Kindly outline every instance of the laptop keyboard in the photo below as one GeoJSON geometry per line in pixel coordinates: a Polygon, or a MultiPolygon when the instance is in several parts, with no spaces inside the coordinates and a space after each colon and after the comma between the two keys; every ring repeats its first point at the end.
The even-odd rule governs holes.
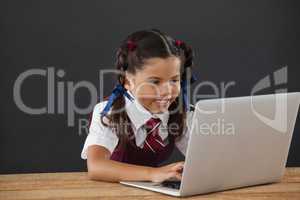
{"type": "Polygon", "coordinates": [[[175,189],[180,189],[180,187],[181,181],[163,181],[162,184],[162,186],[175,189]]]}

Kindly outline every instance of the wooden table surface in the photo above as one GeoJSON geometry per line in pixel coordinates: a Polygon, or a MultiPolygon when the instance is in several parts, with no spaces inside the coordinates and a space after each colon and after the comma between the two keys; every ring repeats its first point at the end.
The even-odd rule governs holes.
{"type": "MultiPolygon", "coordinates": [[[[68,173],[46,173],[24,174],[20,174],[0,175],[0,200],[22,199],[70,199],[74,200],[93,199],[116,199],[120,200],[125,199],[129,200],[136,199],[177,199],[179,198],[169,196],[154,192],[126,186],[116,183],[110,183],[88,180],[86,172],[72,172],[68,173]]],[[[276,183],[258,186],[247,187],[245,188],[194,196],[190,197],[185,197],[185,199],[209,199],[217,200],[222,199],[226,200],[239,199],[247,200],[254,199],[266,199],[275,200],[279,199],[300,200],[300,168],[287,168],[285,174],[285,175],[280,183],[276,183]]]]}

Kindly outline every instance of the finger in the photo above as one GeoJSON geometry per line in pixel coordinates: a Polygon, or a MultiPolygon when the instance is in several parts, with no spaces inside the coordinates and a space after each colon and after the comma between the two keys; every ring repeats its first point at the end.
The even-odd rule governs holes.
{"type": "Polygon", "coordinates": [[[183,173],[183,165],[181,168],[176,171],[181,174],[183,173]]]}
{"type": "Polygon", "coordinates": [[[177,163],[170,163],[172,164],[168,164],[163,167],[172,168],[175,166],[176,166],[177,163]]]}
{"type": "Polygon", "coordinates": [[[183,179],[182,178],[182,175],[180,173],[176,173],[175,177],[179,180],[183,179]]]}
{"type": "Polygon", "coordinates": [[[184,163],[184,161],[180,161],[180,162],[171,163],[170,166],[183,165],[184,163]]]}
{"type": "Polygon", "coordinates": [[[183,167],[183,163],[176,163],[173,167],[173,168],[177,168],[175,169],[183,167]]]}
{"type": "Polygon", "coordinates": [[[184,166],[184,163],[186,162],[182,161],[177,163],[179,164],[177,165],[184,166]]]}
{"type": "Polygon", "coordinates": [[[173,165],[171,166],[176,166],[181,165],[184,163],[182,162],[176,162],[171,164],[173,165]]]}
{"type": "Polygon", "coordinates": [[[175,172],[171,172],[169,174],[168,172],[167,178],[166,176],[165,180],[172,180],[176,179],[176,173],[175,172]]]}
{"type": "Polygon", "coordinates": [[[174,170],[172,171],[176,171],[184,169],[183,168],[184,163],[183,162],[179,162],[181,163],[178,163],[170,169],[174,170]]]}
{"type": "Polygon", "coordinates": [[[179,179],[179,182],[182,178],[182,175],[179,173],[173,173],[173,175],[171,179],[174,180],[178,181],[179,179]]]}
{"type": "Polygon", "coordinates": [[[181,179],[182,178],[182,174],[177,172],[171,172],[170,174],[172,178],[181,179]]]}

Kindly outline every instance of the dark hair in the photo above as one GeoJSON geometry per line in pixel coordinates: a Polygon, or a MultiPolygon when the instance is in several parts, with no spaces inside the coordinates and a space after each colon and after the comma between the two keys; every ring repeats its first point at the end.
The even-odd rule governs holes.
{"type": "MultiPolygon", "coordinates": [[[[125,39],[117,50],[116,55],[116,68],[122,72],[128,71],[130,73],[135,74],[137,70],[142,68],[145,60],[151,58],[157,57],[162,58],[167,58],[173,55],[181,59],[181,80],[190,80],[187,78],[191,77],[191,68],[193,65],[193,53],[192,48],[185,43],[178,40],[175,40],[166,34],[157,29],[150,29],[148,30],[143,30],[137,31],[131,34],[125,39]],[[128,41],[132,42],[136,45],[134,50],[128,48],[128,41]]],[[[119,139],[120,143],[123,147],[126,146],[129,140],[131,126],[130,125],[130,120],[124,108],[125,106],[125,97],[121,94],[114,102],[111,109],[112,112],[106,116],[109,120],[108,124],[105,123],[102,116],[101,120],[104,125],[112,128],[115,132],[119,139]]],[[[177,130],[171,131],[176,137],[181,136],[186,126],[186,111],[180,94],[169,107],[170,114],[168,122],[169,134],[170,132],[171,125],[177,124],[177,130]]],[[[125,80],[125,73],[121,73],[117,78],[118,82],[124,86],[125,80]]]]}

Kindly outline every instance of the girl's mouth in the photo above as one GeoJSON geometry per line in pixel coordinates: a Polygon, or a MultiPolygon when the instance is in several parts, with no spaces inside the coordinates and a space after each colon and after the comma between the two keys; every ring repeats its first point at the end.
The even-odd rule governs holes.
{"type": "Polygon", "coordinates": [[[159,105],[164,107],[165,106],[166,106],[170,103],[171,99],[157,99],[155,102],[159,105]]]}

